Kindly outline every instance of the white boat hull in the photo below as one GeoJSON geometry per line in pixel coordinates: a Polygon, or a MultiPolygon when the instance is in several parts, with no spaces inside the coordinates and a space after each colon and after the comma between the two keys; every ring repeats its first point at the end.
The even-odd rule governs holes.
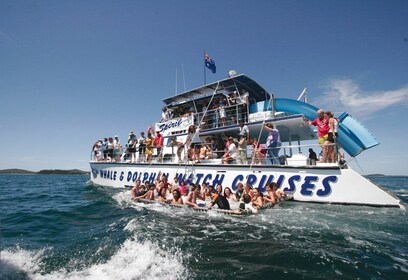
{"type": "Polygon", "coordinates": [[[147,180],[152,182],[159,176],[165,174],[171,183],[176,176],[180,180],[201,184],[205,182],[211,185],[222,184],[223,187],[229,187],[236,191],[236,185],[240,182],[244,183],[249,182],[252,186],[264,191],[267,183],[274,181],[286,192],[293,195],[295,201],[322,203],[361,205],[388,207],[403,207],[400,200],[351,169],[341,169],[337,167],[325,167],[307,166],[301,167],[265,165],[261,166],[237,165],[195,165],[153,164],[112,163],[100,162],[91,162],[91,182],[95,184],[117,188],[122,188],[133,185],[138,178],[143,182],[147,180]]]}

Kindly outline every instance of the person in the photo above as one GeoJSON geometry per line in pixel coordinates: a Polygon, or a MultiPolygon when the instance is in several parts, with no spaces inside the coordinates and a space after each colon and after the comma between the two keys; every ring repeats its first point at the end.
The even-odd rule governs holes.
{"type": "Polygon", "coordinates": [[[138,161],[141,162],[145,162],[145,154],[146,146],[145,142],[146,138],[145,139],[145,134],[142,130],[141,135],[138,140],[139,147],[138,148],[139,152],[138,150],[139,156],[138,161]]]}
{"type": "Polygon", "coordinates": [[[108,138],[107,149],[106,148],[107,152],[107,155],[109,160],[111,161],[115,160],[113,159],[114,151],[114,145],[113,138],[111,137],[108,138]]]}
{"type": "Polygon", "coordinates": [[[209,152],[207,145],[203,144],[205,145],[202,145],[200,149],[199,156],[200,161],[206,159],[207,157],[207,152],[209,152]]]}
{"type": "Polygon", "coordinates": [[[233,197],[235,201],[240,201],[243,196],[244,192],[244,187],[242,183],[240,181],[237,185],[237,189],[233,197]]]}
{"type": "Polygon", "coordinates": [[[222,160],[222,164],[229,164],[237,158],[237,139],[232,139],[234,138],[230,137],[229,140],[233,141],[229,144],[228,151],[223,155],[222,160]]]}
{"type": "Polygon", "coordinates": [[[145,147],[145,152],[147,156],[147,162],[151,164],[153,152],[153,142],[154,140],[150,132],[149,132],[147,136],[144,141],[145,147]]]}
{"type": "Polygon", "coordinates": [[[164,139],[163,135],[159,132],[161,131],[156,131],[156,135],[154,139],[154,145],[156,148],[158,158],[158,162],[162,162],[163,160],[163,153],[164,139]]]}
{"type": "Polygon", "coordinates": [[[323,145],[327,141],[328,135],[329,129],[330,131],[329,123],[329,119],[325,118],[324,111],[325,110],[319,109],[317,112],[318,117],[314,120],[311,122],[309,121],[305,122],[309,125],[312,125],[317,126],[318,132],[318,144],[322,146],[322,158],[327,158],[327,149],[325,149],[323,145]]]}
{"type": "Polygon", "coordinates": [[[309,164],[312,165],[316,165],[316,163],[318,159],[316,154],[312,148],[309,148],[309,164]]]}
{"type": "Polygon", "coordinates": [[[167,189],[165,187],[161,187],[158,192],[158,197],[157,201],[159,202],[163,202],[166,203],[167,201],[166,195],[167,193],[167,189]]]}
{"type": "Polygon", "coordinates": [[[240,164],[247,164],[247,145],[249,141],[250,143],[250,133],[248,127],[245,125],[243,119],[239,120],[239,135],[238,150],[238,154],[237,163],[240,164]]]}
{"type": "Polygon", "coordinates": [[[251,185],[247,182],[245,185],[244,189],[243,194],[248,194],[251,198],[252,200],[253,194],[253,190],[251,185]]]}
{"type": "Polygon", "coordinates": [[[104,138],[103,143],[102,141],[102,146],[103,160],[106,160],[108,155],[107,146],[108,142],[108,138],[104,138]]]}
{"type": "Polygon", "coordinates": [[[200,162],[199,157],[199,152],[201,147],[200,142],[201,144],[201,141],[199,137],[199,134],[194,125],[190,125],[188,129],[188,133],[185,144],[188,148],[188,152],[189,160],[193,161],[194,159],[198,163],[200,162]]]}
{"type": "Polygon", "coordinates": [[[136,147],[137,141],[136,136],[133,131],[130,131],[129,135],[128,136],[128,152],[131,156],[131,161],[132,163],[136,161],[136,147]]]}
{"type": "Polygon", "coordinates": [[[156,188],[155,184],[149,184],[149,190],[147,192],[140,196],[134,197],[135,200],[138,200],[144,198],[150,200],[154,200],[155,194],[155,186],[156,188]]]}
{"type": "Polygon", "coordinates": [[[335,147],[336,145],[338,134],[338,121],[331,112],[326,112],[325,114],[329,119],[329,124],[328,141],[330,146],[328,146],[328,157],[330,157],[330,162],[336,162],[337,160],[335,147]]]}
{"type": "Polygon", "coordinates": [[[114,138],[114,145],[115,149],[119,146],[121,145],[120,142],[118,135],[115,135],[114,138]]]}
{"type": "Polygon", "coordinates": [[[277,200],[277,198],[275,192],[273,191],[272,184],[267,184],[266,187],[266,194],[267,194],[264,198],[264,202],[267,203],[269,203],[276,204],[277,200]]]}
{"type": "Polygon", "coordinates": [[[230,206],[228,200],[223,196],[216,191],[215,189],[211,191],[211,197],[212,201],[206,206],[208,207],[206,208],[211,209],[216,203],[219,209],[230,210],[230,206]]]}
{"type": "Polygon", "coordinates": [[[234,196],[230,188],[229,187],[225,187],[224,190],[223,196],[228,199],[233,199],[234,196]]]}
{"type": "Polygon", "coordinates": [[[227,121],[225,109],[225,101],[223,100],[221,100],[219,104],[219,113],[221,120],[222,126],[226,126],[227,123],[225,122],[227,121]]]}
{"type": "Polygon", "coordinates": [[[181,142],[177,141],[177,139],[176,137],[172,137],[171,140],[171,145],[172,147],[176,147],[177,149],[176,153],[178,158],[178,163],[182,163],[183,162],[181,154],[184,149],[184,144],[181,142]]]}
{"type": "Polygon", "coordinates": [[[281,144],[279,131],[270,123],[266,123],[264,126],[267,131],[268,131],[269,135],[268,135],[266,143],[267,151],[271,159],[273,165],[280,165],[279,156],[279,152],[281,144]]]}
{"type": "Polygon", "coordinates": [[[179,189],[180,185],[179,186],[179,181],[177,177],[175,177],[173,178],[172,189],[179,189]]]}
{"type": "Polygon", "coordinates": [[[132,188],[131,193],[132,197],[136,197],[141,196],[145,193],[141,190],[141,180],[136,180],[135,186],[132,188]]]}
{"type": "Polygon", "coordinates": [[[221,184],[217,184],[216,187],[217,188],[215,188],[219,195],[220,194],[221,195],[223,191],[223,188],[221,184]]]}
{"type": "Polygon", "coordinates": [[[253,150],[253,157],[252,164],[261,164],[265,162],[266,156],[267,151],[262,147],[257,138],[255,138],[252,140],[253,150]]]}
{"type": "Polygon", "coordinates": [[[274,192],[277,199],[278,200],[282,200],[285,196],[285,192],[281,189],[278,187],[277,183],[273,182],[272,181],[271,185],[273,192],[274,192]]]}
{"type": "Polygon", "coordinates": [[[253,196],[251,200],[252,204],[253,207],[259,211],[264,204],[263,196],[262,193],[259,192],[258,188],[254,188],[253,191],[253,196]]]}
{"type": "Polygon", "coordinates": [[[242,199],[240,200],[241,202],[239,206],[239,210],[246,210],[254,213],[258,211],[252,207],[251,202],[251,196],[248,194],[243,194],[242,199]]]}
{"type": "Polygon", "coordinates": [[[163,107],[162,110],[162,114],[160,122],[164,122],[170,119],[170,115],[168,110],[167,107],[163,107]]]}
{"type": "Polygon", "coordinates": [[[202,185],[201,192],[201,196],[205,198],[211,198],[211,188],[207,183],[203,182],[202,185]]]}
{"type": "Polygon", "coordinates": [[[103,139],[98,139],[100,140],[96,141],[92,148],[92,150],[94,153],[94,158],[96,161],[100,161],[101,159],[102,140],[103,139]]]}
{"type": "Polygon", "coordinates": [[[180,192],[183,196],[187,196],[188,192],[188,188],[184,180],[182,180],[180,184],[179,190],[180,192]]]}
{"type": "Polygon", "coordinates": [[[197,199],[204,200],[205,200],[205,197],[202,196],[198,187],[194,184],[192,184],[191,192],[188,194],[186,199],[185,204],[191,207],[199,207],[199,205],[197,203],[197,199]]]}
{"type": "Polygon", "coordinates": [[[170,201],[170,203],[174,204],[178,204],[183,205],[184,203],[182,198],[181,195],[180,191],[178,189],[174,189],[172,192],[173,197],[170,201]]]}

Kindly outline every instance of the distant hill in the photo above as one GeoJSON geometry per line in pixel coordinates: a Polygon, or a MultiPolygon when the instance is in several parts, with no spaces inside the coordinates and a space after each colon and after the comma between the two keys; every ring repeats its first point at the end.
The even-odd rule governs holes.
{"type": "Polygon", "coordinates": [[[77,169],[65,170],[56,169],[54,170],[41,170],[38,172],[36,173],[41,174],[74,174],[85,175],[90,173],[86,171],[82,171],[77,169]]]}
{"type": "Polygon", "coordinates": [[[3,169],[5,170],[0,170],[0,175],[1,173],[6,174],[36,174],[36,172],[20,169],[3,169]]]}
{"type": "Polygon", "coordinates": [[[90,173],[89,172],[76,169],[66,170],[57,169],[51,170],[40,170],[39,172],[35,172],[21,169],[3,169],[5,170],[0,170],[0,174],[68,174],[83,175],[87,175],[90,173]]]}

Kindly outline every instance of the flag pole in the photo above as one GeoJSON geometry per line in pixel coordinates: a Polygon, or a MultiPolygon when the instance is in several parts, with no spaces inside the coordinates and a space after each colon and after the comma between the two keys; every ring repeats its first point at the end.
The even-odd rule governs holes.
{"type": "Polygon", "coordinates": [[[203,68],[204,72],[204,86],[206,83],[206,67],[205,62],[206,64],[205,57],[206,52],[204,49],[204,70],[203,68]]]}

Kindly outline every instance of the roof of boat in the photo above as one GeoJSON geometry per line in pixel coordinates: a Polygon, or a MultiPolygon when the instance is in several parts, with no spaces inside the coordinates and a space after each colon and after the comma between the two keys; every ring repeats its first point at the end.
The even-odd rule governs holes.
{"type": "Polygon", "coordinates": [[[244,74],[234,76],[208,84],[202,86],[167,98],[163,99],[163,101],[167,106],[175,105],[202,98],[209,96],[213,94],[215,90],[231,89],[231,92],[236,90],[237,87],[240,92],[244,89],[248,92],[250,97],[256,101],[268,100],[270,96],[268,92],[254,80],[244,74]]]}

